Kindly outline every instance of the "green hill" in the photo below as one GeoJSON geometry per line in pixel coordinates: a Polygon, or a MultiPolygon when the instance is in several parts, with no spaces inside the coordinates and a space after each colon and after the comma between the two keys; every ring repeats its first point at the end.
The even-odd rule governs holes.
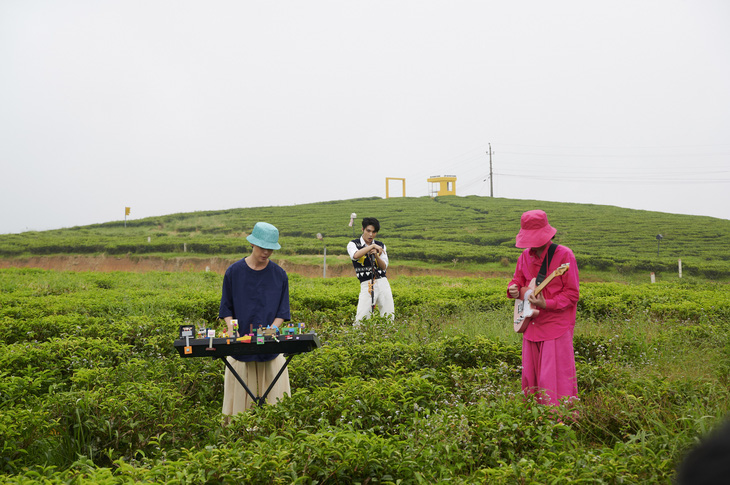
{"type": "Polygon", "coordinates": [[[520,250],[514,247],[514,237],[519,228],[519,218],[523,211],[538,208],[546,210],[552,225],[559,229],[555,241],[573,248],[582,271],[624,274],[676,274],[681,258],[683,274],[703,278],[724,280],[730,277],[730,253],[727,242],[730,238],[730,220],[627,209],[609,206],[467,196],[432,197],[355,199],[288,206],[261,207],[173,214],[124,222],[120,221],[49,231],[0,235],[0,258],[8,264],[31,257],[59,255],[93,255],[176,258],[238,258],[249,249],[244,237],[257,221],[271,222],[280,229],[282,248],[274,257],[296,265],[321,266],[323,246],[327,247],[329,265],[346,267],[349,263],[344,255],[346,242],[359,233],[360,219],[365,216],[376,216],[381,222],[380,238],[387,244],[395,273],[401,268],[442,268],[474,272],[483,271],[510,272],[520,250]],[[352,212],[358,215],[354,228],[347,226],[352,212]],[[316,238],[317,232],[324,236],[323,242],[316,238]],[[657,234],[664,236],[658,243],[657,234]]]}

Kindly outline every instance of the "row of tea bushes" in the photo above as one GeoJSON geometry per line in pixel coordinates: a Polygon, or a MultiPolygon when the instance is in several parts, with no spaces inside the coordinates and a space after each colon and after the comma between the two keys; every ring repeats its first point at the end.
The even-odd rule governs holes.
{"type": "Polygon", "coordinates": [[[321,254],[326,244],[331,254],[343,254],[348,240],[359,235],[358,224],[350,228],[347,224],[350,213],[376,215],[381,221],[380,238],[385,241],[394,260],[432,264],[457,262],[474,264],[497,263],[514,264],[521,250],[513,247],[521,213],[538,205],[548,212],[552,225],[558,229],[556,242],[572,247],[581,268],[632,273],[656,272],[676,274],[678,258],[682,260],[685,274],[703,278],[727,280],[730,275],[730,253],[721,250],[730,235],[730,221],[705,217],[642,211],[604,206],[470,196],[456,197],[378,199],[358,199],[283,207],[265,207],[176,214],[129,221],[125,228],[122,221],[49,231],[0,235],[0,258],[46,255],[93,254],[145,256],[150,254],[209,255],[228,258],[249,251],[244,237],[257,221],[269,221],[280,229],[283,256],[321,254]],[[660,252],[655,236],[663,234],[660,252]],[[322,241],[316,237],[317,233],[325,235],[322,241]]]}
{"type": "MultiPolygon", "coordinates": [[[[436,342],[423,351],[433,357],[411,364],[412,345],[392,345],[403,352],[388,352],[377,371],[373,369],[372,341],[351,350],[337,343],[298,358],[292,367],[293,395],[280,403],[238,416],[229,428],[219,428],[221,369],[208,362],[183,361],[175,356],[131,360],[115,365],[106,360],[89,367],[77,367],[67,386],[33,385],[32,371],[18,378],[13,405],[5,401],[2,408],[6,483],[19,483],[42,478],[49,483],[76,480],[101,483],[154,482],[177,483],[310,483],[395,482],[432,483],[449,479],[458,483],[480,483],[487,478],[503,484],[526,478],[539,481],[584,480],[600,483],[667,483],[680,456],[698,434],[709,429],[726,411],[727,390],[715,385],[635,378],[612,363],[579,364],[581,398],[575,423],[567,410],[552,411],[519,398],[518,368],[506,362],[470,367],[471,363],[489,362],[495,349],[488,341],[436,342]],[[443,357],[443,346],[459,347],[470,343],[478,357],[456,364],[443,357]],[[329,362],[353,362],[334,376],[329,362]],[[30,384],[40,395],[20,395],[30,384]]],[[[506,349],[508,361],[516,361],[516,349],[506,349]]],[[[356,338],[352,335],[342,335],[343,344],[356,338]]]]}
{"type": "MultiPolygon", "coordinates": [[[[217,317],[222,276],[212,273],[154,273],[147,275],[128,273],[67,273],[28,269],[8,269],[0,272],[0,319],[6,317],[12,320],[9,324],[31,326],[23,332],[58,334],[41,321],[48,316],[67,315],[67,325],[91,324],[105,319],[113,325],[128,317],[152,316],[166,320],[179,319],[213,325],[217,317]]],[[[635,313],[644,313],[654,318],[700,322],[730,319],[730,295],[725,284],[676,281],[653,284],[629,285],[614,283],[582,283],[578,312],[582,317],[597,319],[618,318],[635,313]]],[[[398,314],[407,315],[431,307],[448,314],[468,308],[483,311],[509,308],[513,303],[506,298],[506,279],[453,278],[437,277],[399,277],[391,282],[398,314]]],[[[290,278],[290,295],[294,320],[315,321],[322,316],[347,321],[353,317],[359,290],[356,278],[309,279],[292,274],[290,278]]],[[[13,336],[6,324],[0,332],[6,332],[5,339],[22,338],[24,333],[13,336]]]]}
{"type": "Polygon", "coordinates": [[[721,287],[685,285],[671,286],[584,284],[585,305],[609,297],[625,304],[618,318],[615,310],[580,310],[576,341],[580,400],[574,408],[548,409],[520,397],[520,344],[479,335],[455,334],[452,327],[465,319],[508,315],[504,281],[467,278],[399,278],[393,282],[394,291],[405,296],[395,322],[375,317],[357,331],[350,324],[355,302],[347,309],[341,301],[358,287],[349,279],[291,279],[294,315],[318,316],[320,321],[303,320],[321,336],[324,347],[294,358],[290,367],[293,394],[280,403],[237,416],[229,427],[221,427],[222,364],[211,359],[182,359],[171,346],[179,324],[214,324],[221,276],[208,273],[64,273],[35,270],[0,270],[0,429],[2,481],[9,483],[151,483],[365,483],[435,483],[449,480],[455,483],[582,481],[597,483],[668,483],[684,451],[728,413],[728,380],[709,373],[700,379],[664,374],[655,364],[667,351],[688,367],[699,364],[692,353],[699,347],[708,361],[730,355],[730,332],[720,304],[702,311],[707,296],[721,302],[721,287]],[[642,308],[675,288],[679,299],[696,308],[689,321],[675,316],[656,322],[642,308]],[[659,336],[650,343],[637,337],[637,324],[656,326],[659,336]],[[424,307],[444,317],[439,325],[423,328],[424,307]],[[611,331],[610,336],[585,333],[590,329],[611,331]]]}

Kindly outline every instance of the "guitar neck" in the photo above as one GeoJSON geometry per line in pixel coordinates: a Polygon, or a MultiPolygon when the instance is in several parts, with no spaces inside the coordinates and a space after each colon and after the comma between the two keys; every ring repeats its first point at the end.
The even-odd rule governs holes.
{"type": "Polygon", "coordinates": [[[548,276],[546,278],[535,290],[533,294],[536,296],[540,294],[540,293],[556,276],[564,274],[569,268],[569,262],[562,265],[548,276]]]}
{"type": "Polygon", "coordinates": [[[543,289],[552,281],[556,275],[553,273],[546,278],[535,290],[533,294],[536,296],[540,294],[543,289]]]}

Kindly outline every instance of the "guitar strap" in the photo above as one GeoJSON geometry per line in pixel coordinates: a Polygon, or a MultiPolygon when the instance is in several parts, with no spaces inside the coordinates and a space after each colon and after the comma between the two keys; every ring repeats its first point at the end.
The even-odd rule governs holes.
{"type": "Polygon", "coordinates": [[[536,278],[536,286],[538,286],[543,282],[546,277],[550,262],[553,256],[558,245],[552,242],[547,251],[547,254],[543,261],[542,265],[538,274],[536,278]]]}

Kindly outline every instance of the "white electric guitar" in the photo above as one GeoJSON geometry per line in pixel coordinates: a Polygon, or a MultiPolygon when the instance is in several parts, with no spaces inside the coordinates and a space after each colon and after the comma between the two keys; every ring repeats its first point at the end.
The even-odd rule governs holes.
{"type": "Polygon", "coordinates": [[[520,290],[520,298],[516,299],[514,310],[514,330],[518,333],[524,333],[526,330],[531,320],[539,314],[539,310],[532,307],[528,300],[530,295],[539,295],[544,288],[557,276],[561,275],[568,271],[569,267],[569,263],[564,263],[549,275],[545,279],[540,285],[536,287],[536,278],[531,279],[529,286],[520,290]]]}

